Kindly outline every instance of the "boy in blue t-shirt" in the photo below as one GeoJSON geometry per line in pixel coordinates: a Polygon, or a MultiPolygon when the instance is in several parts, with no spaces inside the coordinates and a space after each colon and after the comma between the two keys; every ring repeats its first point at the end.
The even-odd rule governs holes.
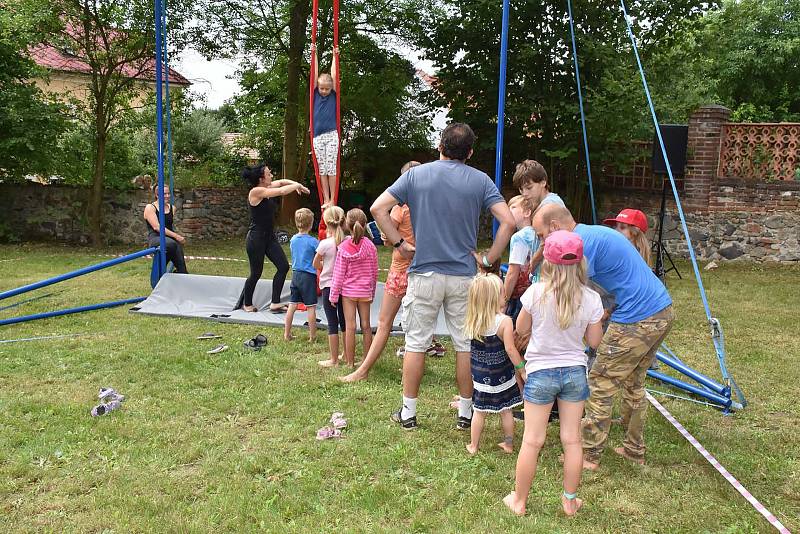
{"type": "MultiPolygon", "coordinates": [[[[317,81],[313,101],[314,110],[313,119],[313,148],[318,167],[323,196],[322,211],[333,203],[336,188],[337,168],[340,142],[337,124],[337,97],[335,87],[335,81],[337,72],[339,48],[335,46],[333,50],[334,56],[330,74],[326,73],[318,74],[318,65],[317,54],[313,53],[314,61],[314,76],[317,81]]],[[[317,50],[312,47],[312,53],[317,50]]]]}
{"type": "Polygon", "coordinates": [[[304,304],[307,308],[309,331],[309,341],[314,342],[316,338],[317,272],[313,265],[313,261],[319,241],[308,233],[313,225],[313,213],[307,208],[300,208],[295,213],[295,222],[298,232],[290,241],[290,250],[292,262],[292,276],[290,288],[291,294],[285,322],[284,337],[287,341],[292,339],[291,330],[294,316],[299,304],[304,304]]]}
{"type": "Polygon", "coordinates": [[[529,272],[531,259],[538,248],[534,246],[538,239],[531,225],[532,211],[529,201],[523,195],[518,195],[509,200],[508,204],[514,218],[517,230],[512,236],[510,242],[510,250],[508,266],[504,281],[504,290],[507,301],[506,314],[511,317],[514,324],[521,309],[520,297],[530,285],[529,272]]]}

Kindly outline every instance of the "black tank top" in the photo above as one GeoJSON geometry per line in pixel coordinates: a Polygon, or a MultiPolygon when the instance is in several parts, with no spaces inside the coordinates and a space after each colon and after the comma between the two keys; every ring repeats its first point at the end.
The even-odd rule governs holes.
{"type": "MultiPolygon", "coordinates": [[[[164,228],[174,232],[173,223],[173,210],[169,209],[171,210],[164,215],[164,228]]],[[[147,220],[145,220],[148,231],[148,236],[159,236],[159,232],[154,229],[147,220]]],[[[155,209],[157,219],[159,213],[158,209],[157,204],[151,204],[155,209]]]]}
{"type": "Polygon", "coordinates": [[[266,234],[271,237],[273,233],[274,218],[276,209],[275,202],[270,198],[263,198],[259,204],[255,206],[248,204],[250,209],[251,219],[249,230],[261,232],[266,234]]]}

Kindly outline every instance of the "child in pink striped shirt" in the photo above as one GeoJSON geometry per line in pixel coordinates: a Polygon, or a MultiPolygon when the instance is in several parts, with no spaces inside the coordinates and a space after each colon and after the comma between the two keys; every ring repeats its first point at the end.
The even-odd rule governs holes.
{"type": "Polygon", "coordinates": [[[346,329],[345,334],[345,361],[350,367],[355,367],[355,344],[356,312],[358,312],[363,336],[363,353],[367,354],[372,341],[372,332],[370,324],[370,308],[376,289],[378,265],[376,248],[370,239],[364,239],[368,219],[362,210],[355,208],[347,212],[344,223],[351,235],[338,246],[329,300],[335,306],[341,296],[344,309],[346,329]]]}

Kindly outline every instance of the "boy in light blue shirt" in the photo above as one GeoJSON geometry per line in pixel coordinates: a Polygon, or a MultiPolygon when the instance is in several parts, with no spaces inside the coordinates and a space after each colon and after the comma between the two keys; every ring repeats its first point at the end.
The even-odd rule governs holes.
{"type": "Polygon", "coordinates": [[[318,240],[309,234],[314,218],[313,213],[307,208],[300,208],[295,213],[295,222],[298,232],[290,241],[290,248],[292,263],[292,276],[290,288],[291,294],[285,322],[284,337],[287,341],[292,339],[291,329],[295,312],[300,304],[306,305],[309,329],[309,341],[314,342],[316,338],[317,275],[317,271],[313,266],[313,259],[319,244],[318,240]]]}

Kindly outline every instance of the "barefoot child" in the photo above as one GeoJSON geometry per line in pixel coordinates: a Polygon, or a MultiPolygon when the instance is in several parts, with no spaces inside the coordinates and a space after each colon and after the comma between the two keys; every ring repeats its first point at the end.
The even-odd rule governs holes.
{"type": "Polygon", "coordinates": [[[542,281],[531,286],[522,297],[523,308],[517,321],[517,330],[527,330],[531,335],[525,355],[527,377],[524,392],[525,427],[523,441],[517,461],[515,489],[502,500],[517,515],[525,515],[528,495],[536,472],[538,455],[545,441],[548,419],[552,405],[557,399],[560,416],[560,435],[564,453],[564,466],[562,506],[566,515],[573,516],[583,503],[576,495],[580,480],[583,461],[581,422],[585,400],[589,397],[584,342],[594,349],[599,345],[603,335],[601,320],[603,312],[600,296],[587,287],[586,262],[583,258],[583,242],[577,234],[565,231],[555,231],[545,241],[543,250],[542,281]]]}
{"type": "Polygon", "coordinates": [[[291,328],[295,312],[301,303],[307,306],[307,313],[309,328],[309,341],[314,342],[316,338],[316,307],[317,303],[316,278],[316,270],[313,265],[313,260],[318,243],[317,239],[308,234],[313,224],[313,214],[308,208],[300,208],[295,213],[295,222],[298,232],[290,241],[290,249],[292,261],[292,271],[290,303],[285,320],[284,339],[292,340],[291,328]]]}
{"type": "Polygon", "coordinates": [[[330,359],[318,362],[320,366],[325,367],[337,366],[339,359],[339,332],[345,333],[345,324],[343,307],[333,305],[330,301],[330,288],[332,281],[335,262],[338,247],[345,238],[344,230],[345,218],[344,210],[337,206],[330,206],[324,210],[323,217],[329,237],[321,241],[317,249],[313,262],[313,266],[320,271],[319,283],[322,293],[323,306],[328,324],[328,337],[330,353],[330,359]]]}
{"type": "MultiPolygon", "coordinates": [[[[313,147],[318,166],[323,195],[323,210],[333,202],[336,185],[338,156],[339,152],[339,139],[337,123],[337,100],[334,82],[336,75],[337,62],[335,57],[332,63],[330,74],[324,73],[318,75],[318,65],[317,54],[313,54],[315,59],[313,67],[317,85],[314,92],[313,141],[313,147]]],[[[338,46],[333,48],[334,55],[338,57],[339,51],[338,46]]]]}
{"type": "Polygon", "coordinates": [[[515,367],[518,372],[523,373],[524,362],[514,345],[513,324],[509,317],[500,313],[505,304],[503,296],[503,283],[497,275],[489,273],[480,273],[472,280],[469,290],[464,333],[471,340],[471,371],[474,389],[472,398],[473,408],[471,431],[471,441],[466,447],[468,452],[473,455],[477,453],[486,413],[499,413],[505,440],[497,445],[506,453],[513,453],[514,422],[511,409],[520,405],[522,401],[516,379],[515,367]]]}
{"type": "Polygon", "coordinates": [[[344,240],[338,248],[330,294],[330,302],[336,306],[341,295],[345,318],[345,362],[353,368],[355,364],[355,347],[356,311],[359,316],[363,339],[363,353],[367,355],[373,338],[370,323],[370,308],[376,289],[378,265],[377,258],[377,249],[370,239],[364,239],[368,219],[362,210],[355,208],[347,212],[345,224],[351,236],[344,240]]]}

